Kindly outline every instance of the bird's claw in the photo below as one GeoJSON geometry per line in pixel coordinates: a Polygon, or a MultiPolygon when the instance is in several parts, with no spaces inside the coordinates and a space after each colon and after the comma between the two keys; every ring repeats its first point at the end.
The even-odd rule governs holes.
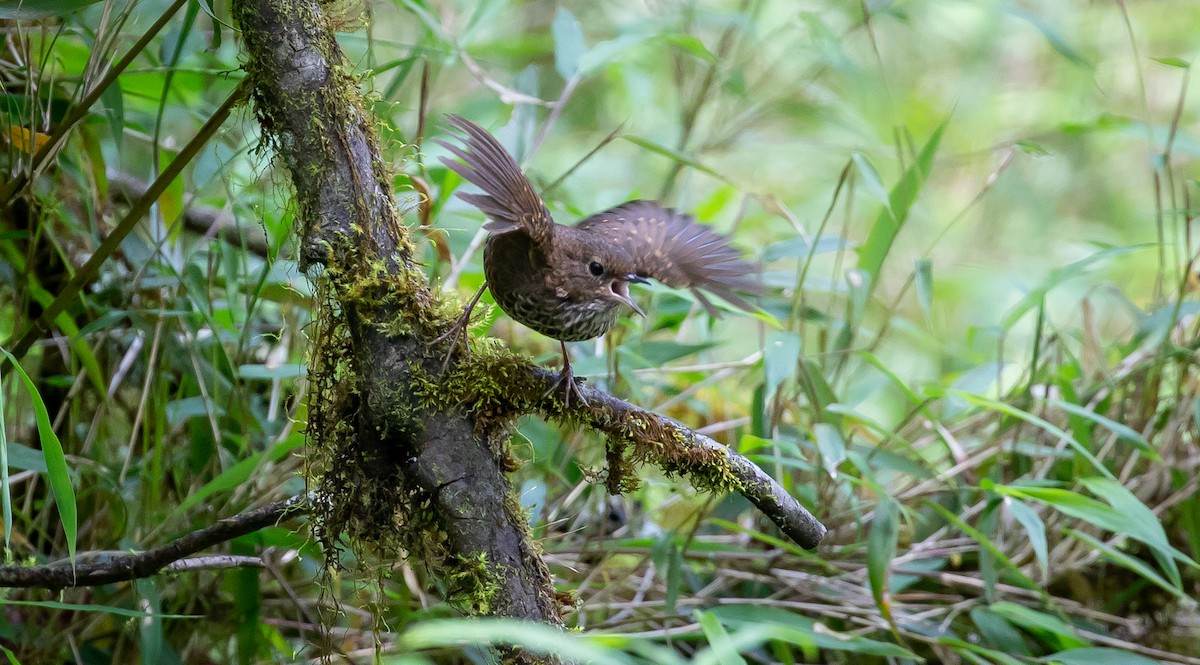
{"type": "Polygon", "coordinates": [[[470,311],[468,310],[453,324],[449,330],[428,342],[427,346],[432,347],[439,345],[444,341],[449,340],[449,346],[442,367],[442,373],[446,372],[461,340],[463,347],[469,352],[470,348],[469,341],[469,335],[465,334],[469,324],[470,311]]]}
{"type": "Polygon", "coordinates": [[[586,407],[590,404],[579,389],[579,384],[586,381],[586,377],[576,377],[568,364],[562,371],[558,380],[555,384],[546,394],[547,396],[561,390],[563,402],[564,410],[571,408],[572,394],[578,399],[578,403],[586,407]]]}
{"type": "Polygon", "coordinates": [[[443,374],[448,370],[451,360],[458,345],[459,338],[461,337],[465,351],[470,352],[469,339],[469,334],[466,334],[475,307],[487,286],[486,282],[484,282],[467,305],[462,314],[448,330],[428,343],[429,347],[436,346],[449,338],[450,346],[443,363],[442,370],[443,374]]]}

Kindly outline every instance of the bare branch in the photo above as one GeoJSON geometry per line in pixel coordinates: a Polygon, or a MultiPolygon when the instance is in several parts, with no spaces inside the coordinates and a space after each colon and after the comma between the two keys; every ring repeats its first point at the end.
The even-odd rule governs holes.
{"type": "MultiPolygon", "coordinates": [[[[184,198],[183,222],[186,228],[205,237],[216,237],[236,247],[243,247],[256,255],[265,258],[269,257],[269,245],[263,230],[254,225],[241,226],[233,215],[224,210],[194,203],[191,195],[184,198]]],[[[150,190],[150,184],[128,173],[112,172],[108,174],[111,197],[127,204],[132,204],[144,196],[150,190]]]]}
{"type": "Polygon", "coordinates": [[[18,566],[0,566],[0,587],[43,588],[54,590],[71,587],[95,586],[150,577],[202,550],[293,518],[308,511],[308,495],[297,495],[285,500],[221,520],[162,546],[141,552],[120,553],[116,552],[81,553],[73,571],[69,561],[59,561],[46,565],[26,567],[18,566]]]}
{"type": "Polygon", "coordinates": [[[207,556],[192,557],[173,562],[165,568],[165,572],[177,572],[197,570],[217,570],[235,568],[264,568],[265,564],[261,557],[236,555],[205,555],[207,556]]]}

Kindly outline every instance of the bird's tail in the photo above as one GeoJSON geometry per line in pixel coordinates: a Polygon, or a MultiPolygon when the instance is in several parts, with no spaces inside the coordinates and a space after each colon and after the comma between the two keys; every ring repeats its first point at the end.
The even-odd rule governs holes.
{"type": "Polygon", "coordinates": [[[547,208],[513,158],[490,133],[475,123],[457,115],[448,115],[448,123],[466,134],[463,148],[443,141],[436,141],[462,161],[442,158],[444,164],[467,181],[483,190],[483,194],[459,193],[459,197],[478,208],[492,219],[483,228],[494,233],[504,233],[519,230],[525,231],[537,242],[550,239],[554,223],[547,208]]]}

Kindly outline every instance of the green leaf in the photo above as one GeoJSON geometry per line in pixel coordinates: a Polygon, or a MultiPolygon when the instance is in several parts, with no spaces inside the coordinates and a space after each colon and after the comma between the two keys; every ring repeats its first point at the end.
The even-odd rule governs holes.
{"type": "Polygon", "coordinates": [[[898,645],[877,641],[851,633],[842,633],[812,619],[780,608],[761,605],[723,605],[712,609],[710,613],[719,617],[724,624],[732,628],[744,625],[766,625],[772,628],[771,638],[802,646],[812,645],[825,650],[894,658],[908,658],[919,660],[912,652],[898,645]]]}
{"type": "Polygon", "coordinates": [[[874,166],[864,154],[856,152],[852,155],[852,160],[862,178],[868,192],[883,204],[886,210],[891,212],[891,196],[874,166]]]}
{"type": "Polygon", "coordinates": [[[651,554],[656,570],[656,575],[663,580],[665,588],[664,608],[667,613],[672,615],[675,611],[675,607],[681,588],[683,559],[681,546],[673,534],[665,534],[660,538],[655,540],[652,547],[651,554]]]}
{"type": "Polygon", "coordinates": [[[857,356],[865,360],[891,381],[894,386],[908,399],[911,404],[915,406],[923,404],[923,399],[914,392],[895,371],[876,355],[868,350],[861,350],[856,353],[857,356]]]}
{"type": "Polygon", "coordinates": [[[988,643],[1007,654],[1022,655],[1030,655],[1029,650],[1021,635],[1008,620],[996,613],[984,607],[973,607],[970,612],[970,616],[976,627],[988,643]]]}
{"type": "Polygon", "coordinates": [[[990,609],[1011,622],[1058,644],[1060,648],[1070,648],[1091,646],[1086,640],[1078,637],[1075,629],[1057,617],[1008,601],[1001,601],[991,605],[990,609]]]}
{"type": "Polygon", "coordinates": [[[1091,63],[1069,44],[1063,35],[1054,27],[1042,19],[1040,15],[1021,9],[1015,6],[1005,6],[1004,10],[1013,16],[1026,21],[1035,27],[1040,32],[1053,49],[1075,65],[1085,68],[1091,68],[1091,63]]]}
{"type": "Polygon", "coordinates": [[[887,203],[877,216],[868,234],[867,240],[859,249],[859,268],[870,275],[871,290],[879,283],[880,270],[898,234],[906,220],[908,214],[932,168],[932,164],[949,119],[940,124],[922,149],[917,158],[890,192],[887,203]]]}
{"type": "Polygon", "coordinates": [[[822,458],[822,466],[831,477],[836,479],[838,467],[846,458],[846,445],[840,431],[828,423],[818,423],[813,426],[814,439],[819,452],[822,458]]]}
{"type": "Polygon", "coordinates": [[[915,262],[914,271],[914,282],[919,306],[927,322],[931,322],[932,310],[932,262],[928,259],[920,259],[915,262]]]}
{"type": "Polygon", "coordinates": [[[951,390],[946,393],[955,395],[972,404],[983,407],[1008,415],[1037,426],[1066,442],[1081,456],[1090,462],[1097,471],[1107,478],[1115,480],[1111,472],[1090,451],[1067,432],[1039,417],[1011,405],[979,395],[959,390],[951,390]]]}
{"type": "Polygon", "coordinates": [[[39,473],[48,473],[43,451],[10,441],[7,443],[8,465],[9,469],[28,470],[39,473]]]}
{"type": "Polygon", "coordinates": [[[1043,582],[1048,581],[1048,545],[1044,523],[1034,510],[1021,501],[1007,495],[1004,499],[1004,504],[1012,515],[1025,530],[1036,557],[1043,582]]]}
{"type": "Polygon", "coordinates": [[[661,367],[673,361],[711,349],[717,346],[715,342],[695,343],[683,343],[670,340],[644,340],[639,343],[622,345],[620,351],[638,361],[637,365],[644,367],[661,367]]]}
{"type": "Polygon", "coordinates": [[[1063,665],[1163,665],[1162,661],[1151,659],[1126,650],[1100,647],[1070,649],[1053,654],[1040,659],[1041,662],[1063,665]]]}
{"type": "Polygon", "coordinates": [[[1094,549],[1102,553],[1106,559],[1131,570],[1138,574],[1151,583],[1172,594],[1182,601],[1191,602],[1190,598],[1186,592],[1174,584],[1165,579],[1144,562],[1136,558],[1126,554],[1087,534],[1069,528],[1068,534],[1084,542],[1094,549]]]}
{"type": "Polygon", "coordinates": [[[717,57],[704,44],[700,39],[692,35],[680,33],[666,35],[665,39],[669,43],[678,47],[702,61],[707,62],[717,62],[717,57]]]}
{"type": "Polygon", "coordinates": [[[721,624],[717,616],[709,612],[696,611],[695,615],[708,641],[709,648],[712,652],[714,661],[723,665],[746,665],[745,659],[741,657],[731,641],[729,635],[721,624]]]}
{"type": "Polygon", "coordinates": [[[730,184],[728,179],[706,166],[673,150],[662,145],[640,137],[622,134],[621,138],[638,146],[707,174],[725,183],[730,184]]]}
{"type": "Polygon", "coordinates": [[[98,110],[107,118],[111,135],[118,152],[123,144],[125,121],[124,98],[120,81],[118,77],[112,83],[102,94],[100,98],[102,103],[98,110]]]}
{"type": "Polygon", "coordinates": [[[652,37],[647,34],[631,34],[622,35],[614,39],[603,41],[598,43],[580,57],[577,62],[577,70],[579,74],[583,75],[609,64],[631,52],[636,47],[652,37]]]}
{"type": "Polygon", "coordinates": [[[1171,547],[1166,533],[1155,513],[1141,501],[1128,489],[1118,482],[1105,478],[1088,477],[1079,479],[1080,484],[1107,503],[1118,513],[1129,519],[1138,528],[1128,533],[1152,547],[1163,548],[1171,547]]]}
{"type": "Polygon", "coordinates": [[[889,497],[884,497],[877,505],[868,536],[868,578],[875,604],[889,624],[893,622],[888,585],[891,561],[895,558],[899,532],[899,505],[889,497]]]}
{"type": "Polygon", "coordinates": [[[559,5],[551,26],[551,31],[554,39],[555,49],[555,67],[564,80],[568,80],[574,77],[578,73],[580,59],[588,49],[580,23],[569,10],[559,5]]]}
{"type": "Polygon", "coordinates": [[[1087,270],[1094,264],[1100,261],[1154,246],[1151,242],[1133,245],[1105,249],[1066,266],[1052,270],[1040,286],[1029,293],[1006,313],[1002,320],[1002,328],[1009,329],[1027,313],[1040,306],[1048,292],[1059,284],[1086,274],[1087,270]]]}
{"type": "Polygon", "coordinates": [[[773,243],[767,246],[763,256],[763,261],[770,262],[785,258],[805,258],[853,248],[856,244],[851,240],[836,236],[819,236],[813,244],[807,236],[798,236],[773,243]]]}
{"type": "Polygon", "coordinates": [[[1172,561],[1181,561],[1192,567],[1198,567],[1195,562],[1170,544],[1160,523],[1150,510],[1115,480],[1090,477],[1078,481],[1105,500],[1106,504],[1066,489],[1041,487],[993,485],[992,489],[999,493],[1044,503],[1061,512],[1116,534],[1137,539],[1151,548],[1163,569],[1171,578],[1174,587],[1180,587],[1179,575],[1172,561]]]}
{"type": "Polygon", "coordinates": [[[990,539],[984,533],[968,524],[955,514],[940,504],[933,501],[926,501],[928,505],[944,517],[947,521],[955,526],[977,542],[998,562],[1008,569],[1018,582],[1027,588],[1044,594],[1044,589],[1022,572],[1018,566],[990,539]]]}
{"type": "Polygon", "coordinates": [[[187,496],[173,512],[171,517],[165,521],[170,522],[216,493],[233,489],[248,481],[254,472],[263,462],[264,456],[268,456],[269,461],[277,462],[304,445],[303,436],[291,436],[279,442],[269,451],[255,453],[226,469],[200,488],[187,496]]]}
{"type": "Polygon", "coordinates": [[[77,506],[69,469],[61,443],[53,429],[49,415],[34,383],[12,354],[0,347],[0,352],[7,357],[25,385],[33,406],[42,451],[47,467],[47,476],[58,511],[68,550],[69,559],[74,570],[76,549],[77,529],[77,506]]]}
{"type": "Polygon", "coordinates": [[[1109,430],[1118,436],[1118,439],[1135,445],[1142,454],[1154,461],[1161,461],[1159,454],[1141,434],[1124,424],[1117,422],[1083,406],[1057,399],[1049,398],[1044,401],[1072,414],[1091,421],[1109,430]]]}
{"type": "Polygon", "coordinates": [[[245,364],[238,367],[238,376],[243,379],[250,380],[296,379],[305,377],[307,373],[307,366],[303,363],[281,363],[277,365],[269,366],[262,364],[245,364]]]}
{"type": "Polygon", "coordinates": [[[168,665],[171,660],[169,654],[171,649],[165,644],[162,622],[158,617],[161,604],[161,598],[156,581],[152,578],[135,579],[134,586],[137,592],[138,606],[146,609],[145,615],[137,622],[139,655],[143,665],[168,665]]]}
{"type": "Polygon", "coordinates": [[[764,369],[766,388],[766,395],[765,400],[767,404],[771,403],[780,385],[795,373],[799,362],[803,342],[798,334],[789,332],[774,332],[768,337],[764,350],[764,369]]]}
{"type": "Polygon", "coordinates": [[[447,619],[428,621],[407,628],[400,638],[398,645],[401,650],[419,650],[452,647],[460,648],[462,644],[501,644],[518,646],[534,653],[554,655],[565,660],[594,663],[598,665],[633,665],[634,661],[627,655],[601,645],[606,642],[613,647],[622,644],[621,638],[605,640],[603,636],[583,635],[563,631],[541,623],[504,619],[471,618],[467,619],[447,619]]]}
{"type": "Polygon", "coordinates": [[[5,551],[11,551],[11,535],[13,519],[11,499],[11,491],[9,473],[9,461],[8,457],[9,445],[6,435],[6,428],[4,416],[6,410],[5,395],[3,388],[3,376],[0,372],[0,504],[2,504],[3,534],[5,551]]]}
{"type": "Polygon", "coordinates": [[[1190,68],[1190,62],[1181,58],[1173,57],[1165,57],[1161,58],[1152,58],[1153,61],[1162,64],[1173,67],[1186,69],[1190,68]]]}
{"type": "Polygon", "coordinates": [[[26,606],[77,612],[102,612],[135,619],[143,619],[150,617],[161,619],[205,619],[205,615],[156,614],[152,614],[147,612],[97,604],[85,604],[67,603],[55,601],[31,601],[6,599],[0,598],[0,606],[10,605],[15,606],[26,606]]]}
{"type": "Polygon", "coordinates": [[[53,16],[64,16],[79,9],[95,4],[101,0],[25,0],[21,2],[11,0],[0,7],[0,19],[7,20],[23,20],[38,19],[53,16]]]}

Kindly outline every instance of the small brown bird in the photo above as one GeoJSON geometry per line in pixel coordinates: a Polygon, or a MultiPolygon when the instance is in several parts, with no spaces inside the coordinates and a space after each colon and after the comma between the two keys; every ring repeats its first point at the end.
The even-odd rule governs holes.
{"type": "MultiPolygon", "coordinates": [[[[712,293],[743,309],[753,309],[737,292],[759,293],[761,286],[747,275],[754,269],[724,237],[694,222],[691,217],[652,201],[634,200],[594,215],[571,227],[556,223],[544,203],[509,153],[482,127],[462,117],[451,115],[448,122],[465,133],[465,149],[438,141],[462,162],[442,158],[443,163],[485,193],[458,195],[491,217],[483,228],[489,232],[483,258],[486,283],[501,309],[519,322],[540,333],[560,341],[564,362],[559,384],[565,387],[564,402],[569,405],[573,392],[580,399],[565,343],[599,337],[612,328],[624,306],[643,316],[645,314],[629,294],[629,283],[647,283],[648,277],[675,288],[689,288],[706,310],[716,317],[718,312],[704,292],[712,293]]],[[[468,324],[471,312],[483,292],[482,286],[454,328],[441,338],[459,336],[468,324]]]]}

